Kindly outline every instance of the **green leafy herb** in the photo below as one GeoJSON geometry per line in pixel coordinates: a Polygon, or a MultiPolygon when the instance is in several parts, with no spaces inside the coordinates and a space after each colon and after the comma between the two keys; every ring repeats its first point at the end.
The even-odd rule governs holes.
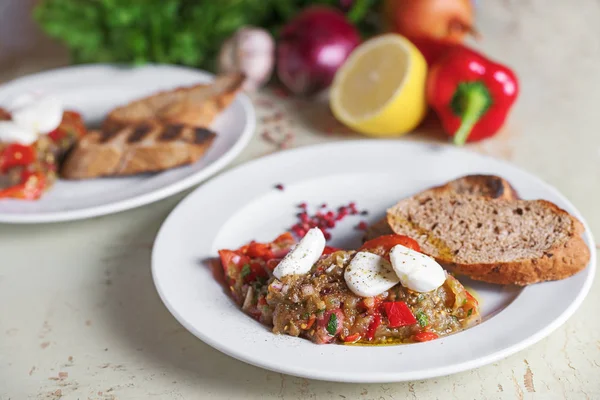
{"type": "Polygon", "coordinates": [[[418,322],[421,327],[424,327],[428,325],[428,317],[424,312],[420,311],[419,310],[416,314],[416,318],[418,322]]]}
{"type": "Polygon", "coordinates": [[[308,319],[310,317],[311,313],[307,312],[306,311],[303,315],[303,319],[308,319]]]}
{"type": "Polygon", "coordinates": [[[337,314],[333,313],[330,316],[328,323],[326,328],[328,333],[333,336],[336,333],[338,326],[337,314]]]}
{"type": "Polygon", "coordinates": [[[379,28],[379,5],[382,0],[353,0],[348,7],[342,7],[339,0],[129,0],[40,0],[34,11],[34,17],[46,34],[64,43],[70,50],[74,63],[117,62],[138,64],[150,62],[179,64],[214,69],[214,61],[222,43],[243,25],[262,26],[276,35],[284,24],[309,5],[318,4],[344,9],[349,20],[366,36],[376,33],[379,28]]]}
{"type": "Polygon", "coordinates": [[[470,317],[472,314],[473,309],[472,308],[468,310],[467,317],[470,317]]]}
{"type": "Polygon", "coordinates": [[[251,272],[251,269],[249,264],[244,264],[240,272],[241,277],[244,278],[248,276],[251,272]]]}

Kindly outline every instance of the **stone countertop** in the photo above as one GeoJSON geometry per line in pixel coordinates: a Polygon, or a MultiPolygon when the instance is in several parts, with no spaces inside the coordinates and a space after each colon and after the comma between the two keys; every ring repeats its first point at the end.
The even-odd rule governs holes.
{"type": "MultiPolygon", "coordinates": [[[[252,399],[257,398],[310,399],[600,399],[600,323],[596,307],[600,300],[598,278],[583,305],[565,325],[537,344],[502,361],[474,370],[433,380],[386,384],[343,384],[306,380],[263,370],[235,360],[209,347],[182,328],[163,306],[153,286],[149,268],[151,247],[158,228],[169,213],[185,193],[151,205],[119,214],[76,222],[30,226],[0,225],[0,304],[0,399],[186,399],[207,398],[252,399]]],[[[498,137],[469,147],[515,163],[557,187],[579,208],[596,234],[600,234],[600,137],[595,116],[600,102],[600,3],[592,0],[580,1],[576,7],[565,2],[500,0],[480,3],[478,25],[484,38],[477,46],[515,68],[522,84],[522,94],[507,126],[498,137]]],[[[294,146],[359,137],[338,126],[321,103],[281,98],[275,93],[266,91],[253,97],[259,114],[259,126],[251,143],[232,165],[279,150],[280,145],[294,146]]],[[[64,52],[45,51],[27,54],[0,71],[0,81],[66,63],[64,52]]],[[[415,133],[399,140],[440,140],[434,121],[428,121],[415,133]]]]}

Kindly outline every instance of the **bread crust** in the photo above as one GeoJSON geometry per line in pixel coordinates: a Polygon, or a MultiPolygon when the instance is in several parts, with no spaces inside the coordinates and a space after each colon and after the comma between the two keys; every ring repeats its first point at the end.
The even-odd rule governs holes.
{"type": "Polygon", "coordinates": [[[162,92],[140,99],[113,110],[104,121],[101,131],[90,132],[80,140],[68,156],[61,169],[61,175],[67,179],[83,179],[107,176],[120,176],[156,172],[196,162],[202,157],[214,141],[216,134],[204,128],[210,125],[216,116],[232,102],[244,83],[244,75],[235,73],[218,76],[212,83],[195,85],[162,92]]]}
{"type": "MultiPolygon", "coordinates": [[[[566,239],[556,243],[548,249],[543,251],[541,256],[534,258],[518,259],[507,262],[501,261],[490,263],[462,263],[455,260],[451,252],[439,252],[442,254],[428,254],[436,259],[439,263],[451,268],[458,274],[465,275],[475,280],[498,284],[511,284],[521,286],[542,282],[562,279],[572,276],[586,267],[590,258],[590,251],[581,236],[584,231],[583,224],[570,214],[553,203],[545,200],[535,200],[529,201],[523,200],[521,201],[535,203],[570,221],[570,228],[566,234],[566,239]]],[[[403,218],[395,219],[395,214],[392,208],[388,215],[388,220],[392,230],[400,234],[404,233],[404,224],[400,222],[403,218]]],[[[444,243],[444,238],[428,236],[413,237],[423,248],[427,248],[426,243],[444,243]]],[[[473,196],[452,194],[453,199],[466,199],[473,196]]],[[[423,195],[438,195],[425,191],[423,195]]]]}
{"type": "Polygon", "coordinates": [[[199,84],[188,87],[182,87],[167,91],[160,92],[116,108],[109,113],[102,125],[102,131],[109,131],[116,130],[133,123],[137,123],[153,119],[157,119],[167,123],[177,123],[200,127],[208,127],[217,115],[231,103],[241,88],[245,79],[243,74],[234,73],[218,76],[215,81],[208,84],[199,84]]]}

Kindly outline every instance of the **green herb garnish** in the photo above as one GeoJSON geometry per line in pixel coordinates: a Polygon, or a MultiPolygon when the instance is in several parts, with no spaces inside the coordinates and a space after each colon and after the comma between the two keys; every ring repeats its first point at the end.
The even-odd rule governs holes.
{"type": "Polygon", "coordinates": [[[335,313],[332,313],[330,316],[327,326],[327,332],[331,335],[333,336],[336,333],[338,325],[337,317],[335,313]]]}
{"type": "Polygon", "coordinates": [[[472,314],[473,309],[471,309],[473,308],[469,309],[467,313],[467,317],[470,317],[472,314]]]}
{"type": "Polygon", "coordinates": [[[224,1],[206,0],[135,0],[131,1],[103,0],[86,1],[78,0],[38,0],[33,16],[46,34],[62,42],[70,51],[73,63],[115,62],[140,64],[149,62],[171,64],[179,64],[214,69],[218,52],[224,40],[230,37],[239,28],[250,25],[264,27],[276,36],[281,27],[309,5],[320,4],[334,7],[346,12],[346,16],[366,37],[376,33],[379,22],[379,6],[382,0],[356,0],[345,2],[338,0],[231,0],[224,1]]]}
{"type": "Polygon", "coordinates": [[[251,269],[249,264],[245,264],[242,268],[240,273],[242,278],[244,278],[248,276],[251,272],[251,269]]]}
{"type": "Polygon", "coordinates": [[[424,312],[420,311],[419,310],[416,314],[416,318],[418,322],[421,327],[424,327],[428,325],[428,317],[424,312]]]}
{"type": "Polygon", "coordinates": [[[311,313],[307,312],[306,311],[303,315],[303,319],[308,319],[310,317],[311,313]]]}

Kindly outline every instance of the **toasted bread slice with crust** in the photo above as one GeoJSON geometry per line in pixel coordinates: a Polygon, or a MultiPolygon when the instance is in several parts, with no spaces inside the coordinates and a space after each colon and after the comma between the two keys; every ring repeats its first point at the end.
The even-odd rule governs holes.
{"type": "Polygon", "coordinates": [[[243,74],[234,73],[217,76],[212,83],[194,85],[190,87],[184,87],[158,93],[132,102],[124,106],[115,109],[109,113],[102,126],[102,130],[113,131],[131,123],[138,123],[152,119],[156,119],[170,123],[187,124],[193,126],[208,127],[217,115],[231,103],[242,86],[245,78],[243,74]]]}
{"type": "Polygon", "coordinates": [[[544,200],[492,200],[486,197],[448,193],[425,192],[401,201],[388,211],[388,222],[395,233],[409,236],[418,242],[423,253],[430,255],[443,264],[454,268],[454,272],[466,275],[473,279],[493,283],[523,285],[566,278],[585,268],[590,258],[590,251],[581,236],[585,228],[578,220],[554,204],[544,200]]]}
{"type": "Polygon", "coordinates": [[[120,176],[159,171],[192,163],[202,157],[215,138],[216,134],[205,128],[179,124],[167,124],[154,120],[143,122],[105,131],[92,131],[82,138],[68,156],[62,167],[61,174],[65,179],[82,179],[106,176],[120,176]]]}
{"type": "MultiPolygon", "coordinates": [[[[469,175],[458,178],[440,186],[429,189],[425,192],[430,192],[440,194],[447,193],[468,194],[496,199],[514,200],[518,199],[518,194],[508,181],[498,176],[492,175],[469,175]]],[[[394,233],[389,225],[386,217],[369,227],[365,234],[364,241],[369,240],[377,237],[394,233]]]]}

